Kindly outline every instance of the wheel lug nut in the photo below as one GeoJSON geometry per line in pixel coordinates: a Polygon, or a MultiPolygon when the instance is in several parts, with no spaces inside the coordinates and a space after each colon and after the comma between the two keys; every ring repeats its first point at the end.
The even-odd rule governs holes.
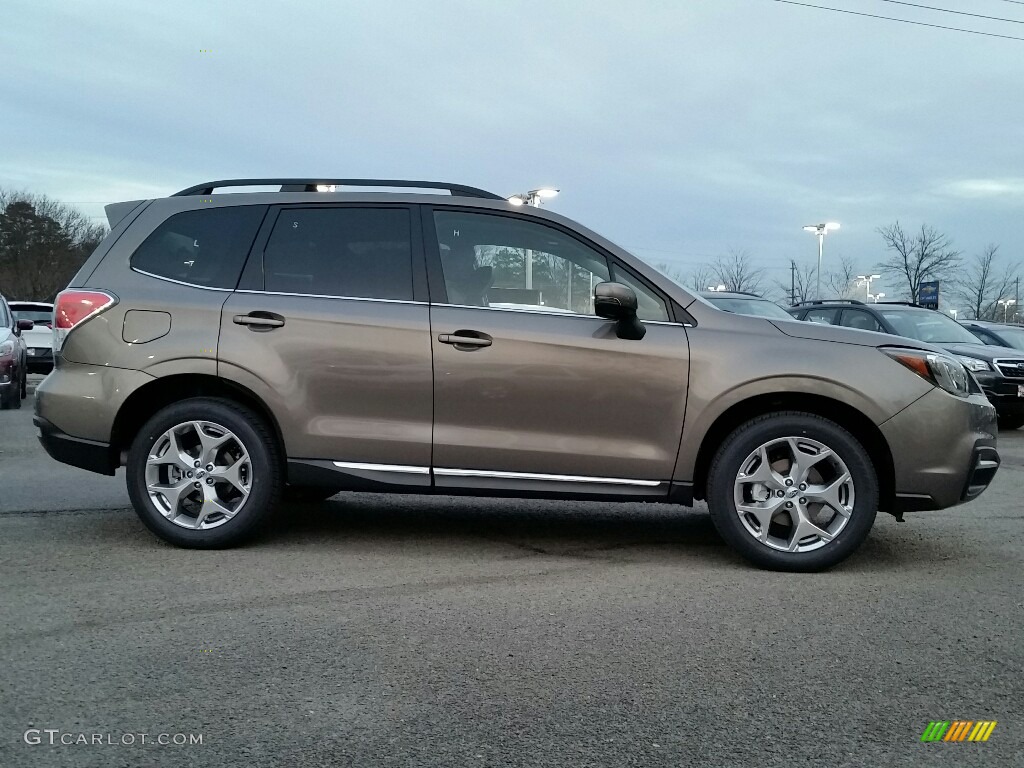
{"type": "Polygon", "coordinates": [[[783,497],[785,494],[785,492],[781,490],[777,491],[777,496],[779,497],[783,497]]]}
{"type": "Polygon", "coordinates": [[[214,481],[213,480],[212,478],[207,478],[206,482],[208,485],[212,485],[214,481]]]}
{"type": "Polygon", "coordinates": [[[187,473],[187,477],[190,478],[191,478],[195,475],[194,474],[192,471],[188,471],[187,473]]]}
{"type": "Polygon", "coordinates": [[[206,470],[208,471],[212,471],[214,469],[214,465],[211,463],[206,466],[206,470]]]}
{"type": "Polygon", "coordinates": [[[197,488],[201,488],[202,486],[203,485],[199,482],[195,482],[194,485],[197,488]]]}
{"type": "Polygon", "coordinates": [[[788,486],[792,486],[794,481],[792,479],[788,478],[785,480],[785,484],[788,486]]]}
{"type": "Polygon", "coordinates": [[[799,489],[802,491],[806,490],[807,486],[804,482],[799,485],[799,489]]]}
{"type": "Polygon", "coordinates": [[[801,497],[799,500],[800,504],[806,504],[806,498],[801,497]]]}
{"type": "Polygon", "coordinates": [[[792,502],[786,502],[785,507],[788,508],[792,508],[793,504],[792,502]]]}
{"type": "Polygon", "coordinates": [[[198,468],[201,466],[201,462],[197,460],[197,461],[194,462],[194,468],[198,468]]]}

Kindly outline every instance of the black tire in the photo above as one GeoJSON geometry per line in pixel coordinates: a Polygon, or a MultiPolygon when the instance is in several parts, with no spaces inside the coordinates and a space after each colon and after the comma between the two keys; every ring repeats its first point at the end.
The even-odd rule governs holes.
{"type": "Polygon", "coordinates": [[[0,410],[7,410],[13,408],[16,399],[20,404],[20,400],[17,396],[17,391],[15,386],[11,385],[0,391],[0,410]]]}
{"type": "Polygon", "coordinates": [[[1002,416],[998,417],[998,425],[1000,430],[1016,430],[1024,426],[1024,416],[1016,415],[1012,416],[1002,416]]]}
{"type": "Polygon", "coordinates": [[[832,567],[846,558],[862,544],[871,529],[877,513],[879,492],[877,476],[867,451],[851,434],[837,424],[820,416],[799,412],[785,411],[758,417],[742,425],[729,435],[718,449],[709,471],[707,500],[713,522],[720,535],[740,554],[753,563],[766,569],[799,572],[815,572],[832,567]],[[821,443],[832,450],[848,469],[854,486],[854,504],[847,523],[831,541],[814,550],[802,552],[788,552],[775,549],[755,539],[740,520],[734,496],[734,485],[742,464],[750,454],[769,441],[784,437],[805,437],[821,443]]]}
{"type": "Polygon", "coordinates": [[[335,488],[314,486],[290,485],[285,486],[283,493],[283,500],[288,502],[299,503],[317,503],[322,502],[341,492],[342,488],[335,488]]]}
{"type": "Polygon", "coordinates": [[[22,372],[20,397],[23,399],[27,398],[27,372],[22,372]]]}
{"type": "Polygon", "coordinates": [[[181,547],[201,549],[225,548],[236,545],[253,536],[268,520],[278,502],[283,484],[281,454],[272,430],[257,414],[233,401],[219,398],[192,398],[166,407],[149,419],[136,436],[129,451],[126,467],[127,488],[134,507],[141,520],[151,531],[164,540],[181,547]],[[248,453],[252,469],[249,497],[233,518],[214,528],[200,530],[183,527],[167,519],[149,497],[146,482],[146,461],[158,438],[174,426],[195,420],[214,422],[233,432],[248,453]]]}

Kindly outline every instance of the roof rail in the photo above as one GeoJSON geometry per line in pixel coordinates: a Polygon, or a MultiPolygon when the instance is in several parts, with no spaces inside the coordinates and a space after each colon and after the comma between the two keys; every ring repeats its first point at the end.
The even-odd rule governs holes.
{"type": "Polygon", "coordinates": [[[838,303],[845,303],[859,305],[864,305],[864,302],[854,299],[818,299],[802,302],[799,306],[814,305],[818,305],[838,303]]]}
{"type": "Polygon", "coordinates": [[[918,307],[923,306],[915,302],[906,301],[898,300],[875,302],[876,303],[892,305],[900,305],[918,307]]]}
{"type": "Polygon", "coordinates": [[[453,196],[470,197],[497,200],[505,200],[505,198],[490,192],[470,186],[441,182],[402,180],[362,179],[297,178],[255,178],[251,179],[231,179],[206,182],[177,192],[173,196],[209,195],[216,189],[231,187],[281,185],[280,192],[316,192],[319,185],[375,187],[399,187],[448,190],[453,196]]]}

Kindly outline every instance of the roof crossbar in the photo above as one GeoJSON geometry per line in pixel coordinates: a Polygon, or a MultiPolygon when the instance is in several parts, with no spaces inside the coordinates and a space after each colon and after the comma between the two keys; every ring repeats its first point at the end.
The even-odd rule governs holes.
{"type": "Polygon", "coordinates": [[[252,179],[230,179],[206,182],[177,192],[172,196],[210,195],[216,189],[231,187],[280,185],[280,192],[316,192],[318,186],[328,186],[383,187],[433,189],[446,190],[453,196],[471,197],[495,200],[505,200],[502,196],[474,187],[443,182],[404,180],[306,178],[254,178],[252,179]]]}

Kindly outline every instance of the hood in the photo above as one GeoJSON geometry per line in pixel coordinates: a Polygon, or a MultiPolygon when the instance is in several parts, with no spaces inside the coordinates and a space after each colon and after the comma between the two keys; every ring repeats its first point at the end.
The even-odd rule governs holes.
{"type": "Polygon", "coordinates": [[[954,354],[968,356],[990,362],[996,359],[1007,359],[1024,360],[1024,352],[1013,348],[980,344],[946,344],[940,345],[946,350],[954,354]]]}
{"type": "Polygon", "coordinates": [[[794,319],[790,321],[772,319],[768,321],[783,333],[794,338],[833,342],[872,347],[900,347],[925,350],[935,352],[942,352],[938,347],[912,339],[877,332],[809,322],[794,319]]]}

